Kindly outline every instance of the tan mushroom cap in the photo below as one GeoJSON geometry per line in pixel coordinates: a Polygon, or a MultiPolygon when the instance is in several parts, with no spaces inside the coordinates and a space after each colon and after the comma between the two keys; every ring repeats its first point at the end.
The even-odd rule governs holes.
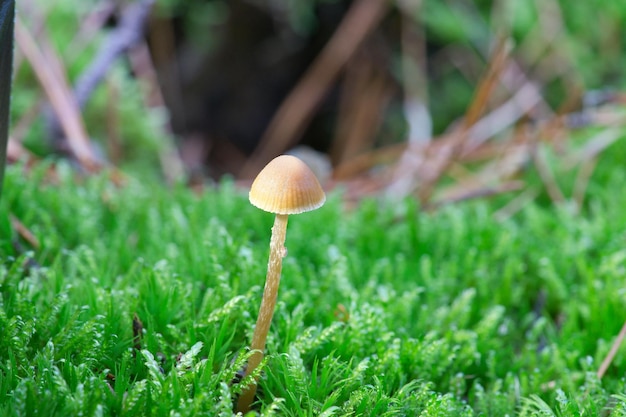
{"type": "Polygon", "coordinates": [[[257,176],[252,184],[249,194],[249,201],[255,206],[265,211],[278,214],[296,214],[314,210],[322,206],[325,201],[325,195],[317,178],[308,166],[298,158],[290,155],[281,155],[269,162],[257,176]]]}

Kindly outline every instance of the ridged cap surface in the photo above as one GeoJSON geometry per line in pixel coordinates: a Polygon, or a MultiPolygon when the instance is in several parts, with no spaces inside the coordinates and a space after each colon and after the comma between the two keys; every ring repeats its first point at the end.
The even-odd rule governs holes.
{"type": "Polygon", "coordinates": [[[317,178],[306,164],[296,157],[289,155],[281,155],[269,162],[257,176],[252,184],[249,194],[250,203],[265,211],[278,214],[296,214],[314,210],[322,206],[325,201],[325,195],[317,178]]]}

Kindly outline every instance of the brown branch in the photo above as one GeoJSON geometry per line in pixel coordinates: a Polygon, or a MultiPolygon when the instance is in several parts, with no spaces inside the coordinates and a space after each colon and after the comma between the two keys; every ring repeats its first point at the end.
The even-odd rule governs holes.
{"type": "Polygon", "coordinates": [[[480,80],[479,84],[476,90],[474,98],[466,112],[464,122],[464,128],[468,129],[476,123],[486,107],[489,100],[500,78],[500,75],[506,67],[505,65],[509,55],[509,51],[508,38],[502,36],[498,38],[497,43],[494,49],[494,53],[490,61],[486,72],[484,78],[480,80]]]}
{"type": "MultiPolygon", "coordinates": [[[[147,41],[143,41],[134,46],[128,53],[130,64],[136,77],[141,80],[145,84],[145,88],[141,89],[144,106],[148,109],[163,108],[167,108],[159,83],[157,73],[154,63],[150,55],[150,52],[147,41]]],[[[176,146],[171,137],[172,127],[170,123],[170,118],[165,118],[162,122],[161,128],[163,132],[168,133],[168,138],[166,145],[159,153],[159,158],[163,174],[169,184],[172,184],[178,178],[182,177],[185,170],[184,165],[176,146]]]]}
{"type": "Polygon", "coordinates": [[[385,0],[359,0],[354,2],[333,36],[293,90],[283,102],[274,116],[258,145],[257,149],[241,170],[240,177],[245,178],[252,177],[274,156],[288,149],[301,134],[306,127],[314,112],[332,84],[337,78],[342,69],[366,37],[376,26],[382,18],[389,2],[385,0]]]}
{"type": "Polygon", "coordinates": [[[508,182],[493,186],[489,186],[478,184],[473,184],[463,183],[444,191],[442,195],[436,200],[428,204],[426,207],[430,209],[440,207],[444,205],[483,197],[487,197],[519,190],[525,186],[525,182],[513,180],[508,182]]]}
{"type": "Polygon", "coordinates": [[[40,249],[40,243],[39,241],[32,231],[25,226],[14,214],[10,214],[10,222],[12,227],[32,248],[36,249],[40,249]]]}
{"type": "Polygon", "coordinates": [[[15,31],[17,45],[30,63],[55,112],[59,118],[63,130],[66,136],[71,151],[83,168],[89,172],[99,171],[101,165],[92,152],[87,133],[81,117],[80,110],[68,84],[66,76],[62,69],[57,65],[59,61],[50,47],[45,51],[39,47],[43,41],[36,42],[28,30],[20,20],[16,18],[15,31]]]}
{"type": "Polygon", "coordinates": [[[477,86],[474,97],[466,112],[463,124],[452,143],[452,147],[448,153],[442,159],[436,169],[427,171],[424,175],[424,181],[418,192],[419,199],[424,205],[428,202],[432,195],[435,185],[450,165],[457,157],[461,150],[462,145],[465,143],[471,131],[471,127],[477,122],[484,111],[502,73],[506,66],[510,50],[507,36],[499,36],[491,58],[488,64],[487,70],[477,86]]]}
{"type": "Polygon", "coordinates": [[[367,56],[353,59],[348,65],[346,70],[347,76],[345,81],[340,104],[336,133],[331,150],[331,157],[334,163],[339,163],[349,160],[360,153],[373,147],[376,135],[382,122],[382,116],[389,100],[390,91],[389,82],[385,76],[377,72],[371,56],[367,56]]]}
{"type": "Polygon", "coordinates": [[[626,336],[626,321],[620,331],[609,352],[603,361],[597,372],[598,379],[602,379],[609,367],[617,353],[623,341],[626,336]]]}
{"type": "Polygon", "coordinates": [[[583,162],[580,168],[576,177],[573,194],[573,200],[575,201],[577,209],[580,211],[583,205],[587,187],[590,179],[594,171],[597,164],[597,159],[593,158],[583,162]]]}
{"type": "Polygon", "coordinates": [[[494,213],[494,218],[498,221],[502,222],[511,217],[516,213],[522,210],[523,206],[524,207],[533,200],[539,195],[539,190],[535,188],[528,188],[521,192],[518,196],[514,198],[501,208],[494,213]]]}
{"type": "MultiPolygon", "coordinates": [[[[139,42],[142,38],[145,23],[151,12],[154,0],[142,0],[127,7],[122,15],[119,26],[111,32],[88,67],[80,75],[75,84],[73,94],[79,108],[83,108],[112,65],[120,55],[139,42]]],[[[59,122],[52,113],[48,121],[50,134],[54,139],[60,136],[59,122]]]]}
{"type": "Polygon", "coordinates": [[[565,202],[565,197],[558,185],[554,175],[543,152],[535,146],[531,152],[532,154],[534,164],[541,179],[552,202],[558,205],[565,202]]]}

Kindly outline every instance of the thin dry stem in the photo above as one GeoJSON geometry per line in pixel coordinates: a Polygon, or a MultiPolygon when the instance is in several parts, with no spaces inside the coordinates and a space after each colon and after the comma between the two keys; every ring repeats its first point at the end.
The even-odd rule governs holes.
{"type": "MultiPolygon", "coordinates": [[[[142,80],[146,87],[141,90],[144,104],[148,109],[159,108],[165,108],[166,106],[158,79],[157,73],[147,42],[143,41],[135,45],[128,53],[131,66],[138,79],[142,80]]],[[[162,123],[161,129],[168,133],[169,140],[159,153],[159,158],[163,174],[169,184],[174,183],[176,179],[183,176],[185,169],[184,165],[179,153],[176,150],[176,145],[171,138],[172,128],[170,119],[165,118],[162,123]]],[[[199,152],[200,158],[204,159],[205,153],[199,152]]]]}
{"type": "Polygon", "coordinates": [[[623,341],[626,336],[626,321],[620,331],[610,350],[597,372],[598,379],[602,379],[617,353],[623,341]]]}
{"type": "Polygon", "coordinates": [[[546,158],[545,154],[540,149],[536,148],[532,153],[535,166],[549,196],[554,204],[561,204],[565,202],[565,197],[559,186],[546,158]]]}
{"type": "Polygon", "coordinates": [[[481,197],[487,197],[510,192],[522,189],[525,184],[521,181],[517,181],[513,180],[505,183],[491,186],[490,185],[474,184],[460,184],[453,189],[447,191],[445,195],[441,196],[436,200],[426,206],[428,209],[439,207],[448,204],[464,201],[481,197]]]}
{"type": "Polygon", "coordinates": [[[30,63],[52,105],[53,109],[57,113],[69,145],[75,157],[86,170],[92,172],[98,170],[101,165],[92,152],[87,133],[81,117],[78,105],[72,93],[64,73],[51,47],[41,40],[36,42],[32,35],[19,19],[16,19],[15,31],[17,44],[30,63]],[[40,48],[40,45],[49,46],[45,50],[40,48]]]}
{"type": "Polygon", "coordinates": [[[331,153],[331,158],[336,164],[349,159],[373,147],[375,140],[375,136],[378,131],[382,122],[382,116],[389,101],[390,95],[389,82],[385,75],[377,71],[372,56],[365,55],[354,59],[348,66],[349,74],[346,79],[341,102],[336,135],[331,153]]]}
{"type": "Polygon", "coordinates": [[[582,210],[583,205],[586,191],[589,181],[594,171],[597,164],[597,159],[593,158],[582,163],[577,175],[576,178],[574,187],[573,198],[576,204],[576,207],[579,211],[582,210]]]}
{"type": "Polygon", "coordinates": [[[527,188],[503,207],[494,213],[494,218],[498,221],[502,222],[511,217],[516,213],[522,210],[522,209],[539,195],[539,190],[534,188],[527,188]]]}
{"type": "Polygon", "coordinates": [[[431,173],[427,174],[421,188],[418,191],[418,197],[423,204],[427,203],[430,199],[437,183],[445,173],[451,164],[457,157],[469,136],[471,129],[479,119],[484,112],[491,97],[502,72],[505,68],[509,55],[510,50],[508,39],[504,36],[497,37],[497,42],[485,73],[481,79],[475,91],[474,97],[465,114],[464,123],[459,133],[454,136],[453,145],[449,153],[444,154],[440,164],[431,173]]]}
{"type": "Polygon", "coordinates": [[[36,249],[40,249],[40,242],[31,230],[27,227],[14,215],[10,213],[10,222],[12,227],[23,239],[29,243],[32,248],[36,249]]]}
{"type": "Polygon", "coordinates": [[[382,18],[389,2],[385,0],[360,0],[354,2],[331,39],[294,89],[281,105],[260,141],[257,150],[244,166],[240,176],[246,178],[255,173],[275,155],[285,150],[300,135],[329,88],[336,79],[342,69],[366,37],[377,25],[382,18]]]}

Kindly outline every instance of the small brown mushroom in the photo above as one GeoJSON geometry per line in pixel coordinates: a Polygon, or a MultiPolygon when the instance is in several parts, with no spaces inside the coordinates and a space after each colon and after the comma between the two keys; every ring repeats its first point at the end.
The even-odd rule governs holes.
{"type": "MultiPolygon", "coordinates": [[[[250,348],[254,351],[248,362],[245,375],[250,375],[258,366],[262,360],[267,336],[274,312],[281,275],[282,259],[286,253],[284,245],[288,219],[288,215],[301,213],[317,209],[325,203],[325,195],[318,180],[306,164],[296,157],[287,155],[281,155],[272,160],[258,175],[251,186],[249,197],[251,204],[265,211],[277,214],[272,230],[269,259],[265,287],[257,321],[250,348]]],[[[238,401],[237,410],[244,413],[248,411],[256,392],[256,382],[241,394],[238,401]]]]}

